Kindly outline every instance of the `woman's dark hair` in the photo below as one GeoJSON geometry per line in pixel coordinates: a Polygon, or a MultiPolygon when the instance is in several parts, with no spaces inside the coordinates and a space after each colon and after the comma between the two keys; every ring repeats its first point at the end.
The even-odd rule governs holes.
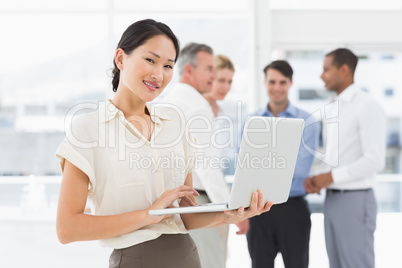
{"type": "MultiPolygon", "coordinates": [[[[172,31],[166,24],[150,19],[145,19],[134,23],[127,28],[123,34],[118,44],[117,49],[120,48],[124,51],[125,54],[129,55],[133,50],[142,45],[147,41],[155,36],[164,35],[168,37],[173,43],[175,47],[176,52],[175,63],[179,55],[180,49],[179,41],[175,35],[172,31]]],[[[113,76],[112,81],[113,91],[116,92],[119,83],[120,75],[120,71],[117,67],[115,60],[113,60],[114,68],[112,71],[113,76]]]]}

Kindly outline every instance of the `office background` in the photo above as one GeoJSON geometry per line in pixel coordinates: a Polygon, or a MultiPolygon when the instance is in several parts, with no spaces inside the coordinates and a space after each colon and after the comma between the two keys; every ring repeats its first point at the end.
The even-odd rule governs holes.
{"type": "MultiPolygon", "coordinates": [[[[54,225],[60,179],[60,168],[54,153],[57,146],[64,137],[65,117],[71,108],[80,103],[94,103],[112,96],[110,73],[115,47],[119,38],[128,25],[139,19],[152,18],[167,23],[180,39],[182,46],[193,41],[209,44],[218,53],[225,54],[234,61],[236,69],[232,90],[222,104],[228,114],[235,118],[240,100],[243,113],[254,111],[268,102],[263,83],[263,67],[273,59],[287,59],[295,69],[294,82],[290,92],[290,101],[315,115],[326,104],[329,96],[320,78],[325,53],[338,47],[347,47],[353,50],[360,58],[355,81],[379,101],[387,114],[387,150],[386,167],[378,177],[378,183],[375,190],[379,205],[378,226],[376,237],[377,267],[397,267],[402,266],[396,243],[402,239],[402,183],[401,169],[402,159],[401,141],[402,125],[402,36],[399,29],[402,24],[402,0],[329,0],[325,1],[313,0],[221,0],[217,1],[153,0],[148,1],[130,0],[45,0],[31,1],[17,0],[12,1],[0,1],[0,31],[2,38],[0,46],[0,236],[1,267],[85,267],[107,267],[108,249],[103,249],[94,242],[85,242],[62,246],[57,243],[54,225]]],[[[309,199],[313,221],[311,259],[311,267],[327,267],[326,254],[323,242],[322,203],[324,196],[310,195],[309,199]]],[[[237,237],[232,232],[227,267],[246,267],[250,264],[244,239],[237,237]]],[[[166,94],[178,79],[176,73],[171,84],[162,95],[166,94]]],[[[234,169],[226,170],[229,181],[234,169]]]]}

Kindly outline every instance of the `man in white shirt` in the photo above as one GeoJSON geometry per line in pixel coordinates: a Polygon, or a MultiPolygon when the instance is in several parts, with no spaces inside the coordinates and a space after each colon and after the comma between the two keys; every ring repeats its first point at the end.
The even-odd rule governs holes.
{"type": "MultiPolygon", "coordinates": [[[[220,165],[215,162],[220,159],[219,154],[213,142],[212,135],[214,131],[214,116],[211,106],[202,94],[209,92],[212,88],[212,83],[216,76],[213,52],[212,48],[204,44],[190,43],[184,47],[180,53],[178,64],[180,77],[180,83],[176,84],[174,89],[163,99],[163,102],[171,103],[179,108],[186,118],[186,123],[197,143],[197,162],[192,174],[194,187],[201,195],[195,198],[198,204],[213,202],[214,203],[226,203],[229,199],[229,189],[226,183],[220,165]]],[[[222,227],[189,231],[197,246],[202,266],[202,267],[211,268],[225,268],[226,243],[228,225],[222,227]]]]}
{"type": "Polygon", "coordinates": [[[374,233],[376,226],[376,219],[377,209],[375,197],[372,188],[375,183],[375,174],[384,168],[385,162],[386,139],[385,135],[386,119],[383,109],[370,95],[364,92],[354,84],[354,74],[358,59],[350,50],[341,48],[333,51],[326,55],[321,77],[327,89],[335,92],[336,96],[333,103],[328,106],[326,117],[328,121],[324,123],[324,137],[326,145],[326,150],[324,161],[329,167],[328,172],[309,178],[305,181],[306,191],[319,193],[321,189],[327,187],[324,206],[326,247],[331,268],[351,267],[356,268],[371,268],[375,267],[374,250],[374,233]],[[329,129],[337,119],[339,125],[338,130],[329,129]]]}

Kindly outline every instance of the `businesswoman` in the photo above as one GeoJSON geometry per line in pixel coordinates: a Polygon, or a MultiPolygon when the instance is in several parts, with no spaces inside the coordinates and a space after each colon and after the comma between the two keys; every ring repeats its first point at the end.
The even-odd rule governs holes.
{"type": "Polygon", "coordinates": [[[58,206],[56,227],[59,240],[63,244],[75,241],[99,240],[100,244],[114,249],[110,257],[109,267],[200,267],[197,250],[192,240],[187,233],[188,229],[208,228],[230,223],[235,223],[269,210],[273,203],[263,203],[262,192],[253,193],[251,207],[220,213],[207,213],[167,216],[150,216],[148,212],[152,209],[159,209],[175,206],[189,206],[195,204],[195,197],[199,194],[193,189],[191,171],[195,164],[194,151],[185,138],[180,136],[177,130],[182,124],[179,117],[167,108],[151,106],[147,104],[158,96],[172,79],[174,66],[179,55],[179,41],[167,25],[149,19],[136,22],[127,28],[122,36],[115,54],[112,86],[115,93],[114,98],[101,103],[96,111],[77,116],[72,120],[71,127],[56,153],[59,159],[63,173],[58,206]],[[148,163],[161,163],[173,155],[186,159],[185,165],[159,166],[148,163]],[[93,215],[84,213],[88,198],[93,215]]]}

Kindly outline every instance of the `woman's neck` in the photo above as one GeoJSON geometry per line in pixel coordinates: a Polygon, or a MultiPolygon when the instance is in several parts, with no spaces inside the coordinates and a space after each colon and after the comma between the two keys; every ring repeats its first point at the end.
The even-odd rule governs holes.
{"type": "Polygon", "coordinates": [[[120,90],[118,89],[112,101],[116,108],[122,111],[126,120],[132,124],[148,141],[151,141],[152,134],[154,129],[154,124],[151,119],[149,112],[146,108],[146,102],[139,98],[135,95],[129,91],[124,90],[120,90]],[[144,119],[146,124],[144,126],[144,119]]]}
{"type": "Polygon", "coordinates": [[[131,116],[134,115],[141,116],[145,116],[146,114],[145,110],[146,112],[145,106],[146,108],[146,103],[142,100],[137,97],[133,94],[124,94],[124,90],[117,90],[117,91],[112,101],[112,102],[117,108],[123,112],[126,118],[131,116]]]}

